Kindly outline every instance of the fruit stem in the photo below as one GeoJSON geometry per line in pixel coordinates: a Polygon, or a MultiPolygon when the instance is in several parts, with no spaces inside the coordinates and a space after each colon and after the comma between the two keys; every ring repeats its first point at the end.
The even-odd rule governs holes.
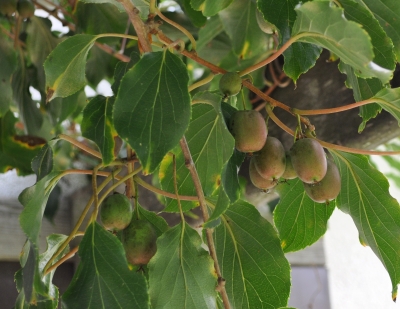
{"type": "MultiPolygon", "coordinates": [[[[97,177],[97,173],[99,169],[103,167],[103,165],[101,162],[100,164],[96,166],[93,170],[92,177],[92,187],[94,199],[94,209],[91,220],[90,219],[91,222],[96,220],[98,212],[99,204],[98,196],[97,177]]],[[[114,178],[112,173],[112,179],[114,178]]]]}
{"type": "Polygon", "coordinates": [[[54,270],[63,263],[67,260],[73,257],[78,250],[79,249],[79,245],[71,250],[66,254],[59,260],[46,270],[46,272],[44,272],[43,276],[45,276],[54,270]]]}
{"type": "Polygon", "coordinates": [[[241,94],[242,100],[243,110],[247,110],[245,102],[244,92],[242,88],[241,90],[241,94]]]}
{"type": "Polygon", "coordinates": [[[195,51],[196,49],[196,41],[190,32],[180,25],[164,16],[158,8],[156,8],[156,12],[159,17],[166,22],[179,30],[187,36],[190,41],[192,45],[192,49],[190,50],[195,51]]]}
{"type": "Polygon", "coordinates": [[[100,159],[102,159],[102,157],[101,153],[87,146],[73,138],[64,134],[59,134],[58,136],[58,140],[59,139],[67,141],[75,146],[88,153],[100,159]]]}
{"type": "Polygon", "coordinates": [[[365,105],[378,102],[377,101],[377,100],[373,98],[372,98],[365,100],[346,105],[344,106],[326,109],[310,110],[302,110],[294,108],[292,108],[292,112],[295,114],[302,115],[315,115],[328,114],[341,112],[349,110],[365,105]]]}
{"type": "Polygon", "coordinates": [[[198,81],[194,83],[188,87],[188,91],[190,92],[197,88],[198,88],[210,82],[211,82],[215,75],[216,74],[210,73],[208,76],[203,79],[198,81]]]}
{"type": "Polygon", "coordinates": [[[266,104],[265,108],[269,117],[275,122],[278,126],[289,134],[293,136],[295,136],[295,132],[284,124],[273,112],[270,104],[266,104]]]}
{"type": "MultiPolygon", "coordinates": [[[[180,141],[180,146],[182,150],[183,155],[185,159],[185,165],[189,171],[196,190],[196,194],[197,194],[204,222],[208,222],[209,216],[206,201],[200,180],[195,166],[185,137],[184,135],[180,141]]],[[[219,265],[215,247],[213,238],[212,234],[214,230],[206,228],[206,236],[210,255],[214,261],[214,265],[216,273],[218,277],[218,281],[224,281],[219,265]]],[[[228,296],[225,288],[222,284],[219,290],[220,294],[222,298],[225,309],[231,309],[228,296]]]]}

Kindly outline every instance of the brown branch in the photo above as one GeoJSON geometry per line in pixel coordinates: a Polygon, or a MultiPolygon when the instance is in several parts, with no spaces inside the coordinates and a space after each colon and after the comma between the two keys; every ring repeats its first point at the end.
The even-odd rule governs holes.
{"type": "MultiPolygon", "coordinates": [[[[206,222],[209,218],[209,216],[205,198],[201,183],[196,169],[193,161],[185,136],[180,141],[180,146],[182,150],[183,155],[185,159],[185,164],[189,171],[194,184],[199,201],[200,207],[202,214],[204,222],[206,222]]],[[[207,228],[206,231],[206,236],[210,255],[214,261],[214,266],[218,277],[218,281],[224,281],[219,265],[215,247],[213,238],[212,234],[214,230],[207,228]]],[[[218,288],[222,298],[225,309],[230,309],[230,305],[228,296],[224,285],[219,285],[218,288]]]]}
{"type": "Polygon", "coordinates": [[[79,245],[71,250],[59,260],[45,271],[44,276],[45,276],[54,270],[63,263],[67,260],[73,257],[78,250],[79,249],[79,245]]]}

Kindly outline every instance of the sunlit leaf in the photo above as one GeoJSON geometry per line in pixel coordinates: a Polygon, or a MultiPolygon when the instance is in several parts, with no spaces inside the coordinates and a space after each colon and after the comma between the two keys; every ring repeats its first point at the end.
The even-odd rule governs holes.
{"type": "Polygon", "coordinates": [[[385,176],[369,164],[367,157],[360,155],[336,151],[331,151],[340,172],[342,181],[342,185],[340,193],[337,199],[337,207],[344,212],[349,214],[352,218],[364,243],[369,246],[376,255],[381,261],[389,274],[392,284],[392,292],[394,297],[397,293],[397,286],[400,282],[400,253],[398,249],[400,246],[400,239],[398,236],[400,233],[400,208],[399,204],[389,193],[389,184],[385,176]]]}
{"type": "Polygon", "coordinates": [[[0,62],[2,65],[0,72],[0,117],[4,116],[4,115],[8,110],[12,101],[12,96],[11,77],[13,73],[17,68],[17,55],[15,51],[12,46],[12,43],[8,40],[0,33],[0,62]]]}
{"type": "Polygon", "coordinates": [[[157,241],[157,252],[150,261],[148,265],[149,269],[149,292],[153,309],[161,308],[165,309],[172,308],[203,309],[216,307],[216,293],[215,288],[217,281],[212,260],[207,251],[202,248],[202,242],[199,234],[183,221],[163,234],[157,241]]]}
{"type": "Polygon", "coordinates": [[[273,211],[275,225],[279,233],[282,249],[286,252],[298,251],[314,243],[326,232],[328,220],[335,208],[335,201],[331,201],[329,205],[314,202],[306,195],[302,182],[298,179],[294,179],[278,185],[276,189],[280,197],[279,202],[273,211]]]}
{"type": "Polygon", "coordinates": [[[342,8],[332,7],[328,1],[314,1],[308,2],[296,9],[298,16],[292,30],[292,35],[297,41],[315,44],[326,48],[336,54],[343,62],[352,66],[355,70],[357,76],[366,78],[377,77],[384,83],[388,82],[392,76],[392,70],[385,69],[372,62],[374,56],[373,53],[371,41],[366,31],[362,29],[361,25],[351,21],[347,21],[344,17],[342,8]]]}
{"type": "Polygon", "coordinates": [[[46,82],[47,102],[57,97],[66,97],[73,94],[85,86],[85,71],[86,59],[89,51],[94,44],[97,37],[92,35],[81,34],[83,35],[76,35],[67,39],[61,43],[53,50],[44,63],[44,67],[46,75],[46,82]]]}
{"type": "Polygon", "coordinates": [[[396,88],[392,89],[388,88],[385,88],[380,91],[374,95],[375,96],[371,99],[376,99],[376,102],[384,109],[393,115],[397,120],[400,126],[400,88],[396,88]]]}
{"type": "Polygon", "coordinates": [[[191,0],[191,4],[192,8],[203,13],[203,15],[208,17],[212,16],[216,14],[220,11],[227,7],[231,4],[233,0],[221,0],[217,1],[213,0],[191,0]]]}
{"type": "Polygon", "coordinates": [[[180,58],[166,50],[161,52],[146,53],[132,69],[127,72],[121,82],[114,106],[114,125],[121,138],[125,139],[135,151],[141,162],[145,173],[151,173],[159,165],[165,154],[178,144],[188,126],[191,113],[190,99],[188,91],[188,74],[185,66],[180,58]]]}
{"type": "Polygon", "coordinates": [[[226,280],[225,287],[233,308],[249,309],[256,308],[263,308],[274,309],[287,305],[290,289],[290,268],[282,250],[278,236],[272,225],[260,215],[254,206],[240,200],[230,206],[223,216],[222,223],[215,229],[213,234],[219,263],[223,276],[226,280]]]}
{"type": "Polygon", "coordinates": [[[63,308],[71,309],[78,308],[96,309],[101,308],[125,308],[128,303],[131,308],[149,308],[149,303],[145,278],[139,273],[129,270],[123,247],[120,241],[113,235],[100,226],[97,222],[93,222],[87,229],[83,238],[79,246],[79,254],[81,261],[69,287],[62,297],[63,308]]]}

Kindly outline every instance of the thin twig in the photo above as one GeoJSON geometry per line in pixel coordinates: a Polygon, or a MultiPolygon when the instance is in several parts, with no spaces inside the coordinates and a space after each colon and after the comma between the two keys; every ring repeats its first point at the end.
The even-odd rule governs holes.
{"type": "Polygon", "coordinates": [[[65,262],[67,260],[73,257],[78,250],[79,249],[79,245],[71,250],[59,260],[46,270],[46,272],[42,275],[45,276],[54,270],[59,266],[65,262]]]}
{"type": "MultiPolygon", "coordinates": [[[[189,171],[196,190],[196,193],[199,199],[200,208],[201,210],[204,222],[208,221],[209,217],[207,206],[204,194],[200,180],[196,169],[185,137],[184,135],[180,141],[180,146],[182,150],[183,155],[185,159],[185,164],[189,171]]],[[[210,255],[214,261],[214,265],[216,273],[218,277],[218,281],[224,281],[219,265],[215,247],[213,238],[212,234],[214,230],[206,228],[206,236],[210,255]]],[[[222,298],[225,309],[231,309],[228,296],[224,285],[219,285],[219,291],[222,298]]]]}
{"type": "Polygon", "coordinates": [[[75,146],[92,155],[100,159],[102,159],[102,157],[101,153],[87,146],[73,138],[67,135],[63,134],[59,134],[58,137],[60,139],[67,141],[75,146]]]}

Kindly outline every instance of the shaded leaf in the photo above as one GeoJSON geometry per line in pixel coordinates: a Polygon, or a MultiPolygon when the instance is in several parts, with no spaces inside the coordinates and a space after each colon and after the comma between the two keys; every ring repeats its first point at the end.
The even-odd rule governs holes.
{"type": "Polygon", "coordinates": [[[114,145],[115,147],[114,137],[117,135],[113,126],[112,111],[114,101],[114,97],[104,97],[99,95],[95,97],[88,103],[83,112],[83,117],[81,127],[83,136],[95,142],[101,152],[103,164],[106,166],[112,162],[115,158],[114,153],[114,145]]]}
{"type": "MultiPolygon", "coordinates": [[[[227,128],[219,106],[213,107],[213,104],[220,105],[220,95],[205,93],[200,93],[193,98],[210,104],[194,104],[192,112],[192,119],[185,136],[202,185],[203,190],[206,196],[210,196],[220,186],[222,168],[231,156],[234,148],[234,140],[227,128]]],[[[176,155],[178,190],[181,195],[197,195],[189,171],[185,165],[184,159],[181,151],[178,147],[173,151],[176,155]]],[[[160,183],[164,190],[174,193],[172,156],[166,156],[163,161],[159,173],[160,183]]],[[[171,211],[175,212],[179,211],[175,200],[168,199],[166,205],[165,211],[171,211]]],[[[181,201],[184,211],[188,210],[196,206],[198,202],[181,201]]]]}
{"type": "Polygon", "coordinates": [[[44,67],[46,75],[46,82],[47,102],[57,97],[66,97],[73,94],[85,86],[86,82],[85,77],[85,71],[86,59],[89,51],[94,44],[97,37],[92,35],[81,34],[83,35],[75,35],[67,39],[61,43],[53,50],[44,63],[44,67]]]}
{"type": "Polygon", "coordinates": [[[117,96],[121,80],[128,70],[132,68],[140,59],[140,55],[136,52],[132,52],[130,56],[130,60],[128,63],[124,62],[118,62],[116,66],[115,65],[114,78],[114,82],[111,86],[114,96],[117,96]]]}
{"type": "Polygon", "coordinates": [[[48,144],[50,143],[46,143],[40,150],[37,155],[33,158],[32,163],[31,162],[32,169],[35,173],[37,177],[37,182],[39,181],[50,173],[53,169],[53,154],[52,147],[48,144]]]}
{"type": "Polygon", "coordinates": [[[43,216],[53,224],[55,224],[54,222],[54,218],[57,213],[58,209],[59,209],[60,199],[62,192],[61,186],[58,183],[54,188],[50,194],[46,204],[45,210],[43,216]]]}
{"type": "Polygon", "coordinates": [[[383,88],[382,90],[375,94],[373,98],[371,99],[376,99],[376,102],[384,109],[394,116],[397,120],[400,126],[400,88],[388,89],[390,88],[383,88]]]}
{"type": "Polygon", "coordinates": [[[81,261],[69,287],[62,297],[63,308],[85,308],[89,309],[93,308],[125,308],[127,303],[131,308],[149,308],[149,303],[145,279],[141,274],[129,270],[123,247],[120,241],[113,235],[100,226],[96,221],[89,225],[79,246],[79,254],[81,261]]]}
{"type": "Polygon", "coordinates": [[[207,18],[200,12],[193,9],[191,5],[191,0],[180,0],[179,2],[185,13],[189,18],[193,24],[194,25],[199,28],[204,26],[207,21],[207,18]]]}
{"type": "Polygon", "coordinates": [[[191,112],[190,99],[188,91],[188,74],[185,66],[180,58],[166,50],[161,52],[146,53],[132,69],[127,72],[122,80],[114,106],[114,125],[121,138],[125,139],[136,152],[142,164],[145,173],[150,173],[155,170],[167,152],[178,144],[188,126],[191,112]]]}
{"type": "Polygon", "coordinates": [[[254,206],[240,200],[230,206],[223,216],[222,223],[213,232],[218,259],[223,276],[226,280],[225,287],[233,308],[266,308],[275,309],[287,305],[290,289],[290,269],[289,264],[285,257],[280,245],[280,241],[276,232],[271,224],[261,216],[254,206]]]}
{"type": "Polygon", "coordinates": [[[183,221],[163,234],[157,241],[157,252],[150,261],[148,265],[149,271],[149,292],[151,300],[152,308],[156,309],[160,308],[167,309],[184,308],[191,309],[216,308],[216,295],[215,288],[217,281],[212,260],[207,251],[202,248],[202,242],[199,234],[183,221]]]}
{"type": "Polygon", "coordinates": [[[220,185],[218,192],[218,197],[215,203],[215,208],[211,214],[211,215],[207,221],[203,224],[203,228],[214,228],[220,224],[221,222],[220,216],[227,210],[231,203],[223,187],[221,186],[220,185]]]}
{"type": "Polygon", "coordinates": [[[383,68],[372,62],[374,56],[371,43],[370,38],[360,25],[354,22],[346,20],[343,15],[343,9],[330,6],[330,3],[325,1],[308,2],[296,9],[298,16],[292,30],[292,36],[298,41],[315,44],[326,48],[334,53],[344,62],[352,66],[355,70],[357,76],[366,78],[373,77],[377,77],[384,83],[388,82],[392,76],[392,71],[383,68]]]}
{"type": "MultiPolygon", "coordinates": [[[[131,0],[132,4],[140,11],[140,15],[142,19],[146,19],[148,17],[149,11],[149,1],[145,0],[131,0]]],[[[124,6],[118,1],[116,0],[81,0],[82,2],[89,3],[94,3],[99,4],[110,3],[116,6],[120,12],[125,12],[124,6]]]]}
{"type": "Polygon", "coordinates": [[[1,33],[0,36],[0,62],[2,65],[0,72],[0,94],[1,92],[0,101],[0,117],[3,117],[8,110],[12,102],[12,96],[11,77],[13,73],[17,68],[17,55],[10,41],[5,38],[1,33]]]}
{"type": "Polygon", "coordinates": [[[108,3],[112,4],[117,7],[120,12],[125,12],[124,6],[118,1],[116,0],[81,0],[82,2],[87,3],[92,3],[99,4],[108,3]]]}
{"type": "Polygon", "coordinates": [[[389,184],[385,176],[369,164],[367,157],[360,155],[330,150],[341,173],[342,185],[340,193],[336,200],[338,208],[351,216],[358,230],[360,237],[364,243],[368,245],[381,261],[388,272],[392,283],[392,292],[394,297],[397,293],[397,286],[400,281],[400,254],[398,249],[400,246],[400,239],[398,236],[400,232],[400,207],[398,202],[388,192],[389,184]]]}
{"type": "Polygon", "coordinates": [[[231,4],[233,0],[221,0],[217,1],[213,0],[191,0],[191,5],[194,10],[200,11],[204,14],[203,15],[208,17],[212,16],[216,14],[220,11],[227,7],[231,4]]]}
{"type": "Polygon", "coordinates": [[[328,205],[316,203],[309,198],[305,192],[302,182],[298,179],[294,179],[278,185],[276,189],[280,196],[280,200],[273,212],[274,222],[280,236],[282,249],[286,253],[300,250],[315,243],[320,237],[324,235],[327,229],[327,223],[335,207],[335,201],[331,201],[328,205]]]}
{"type": "Polygon", "coordinates": [[[218,15],[217,15],[208,19],[204,27],[203,27],[199,30],[197,44],[197,49],[198,51],[206,47],[207,44],[224,30],[221,20],[218,15]]]}
{"type": "Polygon", "coordinates": [[[137,203],[137,207],[139,207],[139,212],[142,220],[144,216],[144,219],[151,223],[155,230],[157,235],[157,237],[159,237],[169,229],[169,227],[167,223],[163,218],[152,211],[147,210],[142,207],[137,203]]]}
{"type": "Polygon", "coordinates": [[[260,29],[256,20],[256,3],[252,1],[234,0],[230,6],[218,13],[224,27],[232,42],[234,52],[239,58],[244,59],[250,58],[265,50],[267,45],[267,37],[260,29]]]}
{"type": "Polygon", "coordinates": [[[239,169],[245,158],[245,153],[240,152],[235,149],[231,157],[224,167],[222,171],[221,178],[222,185],[231,203],[236,202],[240,198],[240,194],[242,190],[240,184],[238,174],[239,169]]]}
{"type": "Polygon", "coordinates": [[[81,111],[81,106],[85,106],[87,101],[85,91],[81,90],[72,95],[65,98],[57,98],[52,101],[51,104],[45,105],[51,118],[52,125],[57,126],[61,124],[65,120],[69,117],[74,118],[75,114],[81,111]]]}
{"type": "MultiPolygon", "coordinates": [[[[88,83],[92,88],[96,89],[99,83],[104,79],[108,80],[112,78],[116,64],[118,63],[118,60],[95,45],[93,46],[88,55],[85,72],[88,83]]],[[[106,39],[106,43],[110,44],[106,39]]],[[[102,39],[98,41],[103,41],[102,39]]]]}

